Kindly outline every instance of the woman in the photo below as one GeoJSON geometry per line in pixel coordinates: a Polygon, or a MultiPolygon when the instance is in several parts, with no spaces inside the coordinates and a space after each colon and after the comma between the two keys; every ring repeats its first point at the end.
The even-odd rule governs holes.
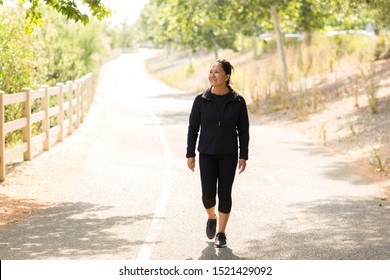
{"type": "Polygon", "coordinates": [[[233,90],[230,86],[230,78],[234,67],[227,60],[219,59],[211,65],[208,78],[211,86],[195,97],[190,115],[187,139],[187,162],[188,168],[194,171],[195,167],[195,148],[198,137],[199,129],[200,133],[198,146],[199,156],[199,162],[202,190],[202,201],[208,216],[206,227],[206,234],[209,239],[215,238],[215,247],[222,248],[227,246],[225,232],[232,205],[232,187],[238,162],[239,174],[245,170],[248,157],[249,129],[249,121],[246,103],[243,97],[233,90]],[[216,235],[217,219],[215,212],[217,194],[218,196],[218,232],[216,235]]]}

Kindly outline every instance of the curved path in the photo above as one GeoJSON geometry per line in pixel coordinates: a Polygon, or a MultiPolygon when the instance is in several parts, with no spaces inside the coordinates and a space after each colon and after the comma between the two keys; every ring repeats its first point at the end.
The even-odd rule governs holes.
{"type": "Polygon", "coordinates": [[[187,169],[185,155],[188,116],[194,96],[167,87],[148,75],[144,67],[144,60],[152,54],[146,50],[135,54],[127,54],[106,64],[103,69],[92,110],[81,127],[70,137],[47,152],[37,155],[32,161],[17,165],[0,188],[0,195],[9,199],[19,199],[35,205],[39,208],[30,215],[28,219],[0,227],[0,259],[244,259],[390,259],[390,205],[378,198],[380,190],[378,186],[358,174],[350,163],[327,153],[324,149],[311,144],[300,134],[251,121],[250,159],[246,171],[237,176],[233,191],[233,210],[228,228],[228,249],[216,250],[205,235],[206,216],[201,204],[199,170],[193,173],[187,169]]]}

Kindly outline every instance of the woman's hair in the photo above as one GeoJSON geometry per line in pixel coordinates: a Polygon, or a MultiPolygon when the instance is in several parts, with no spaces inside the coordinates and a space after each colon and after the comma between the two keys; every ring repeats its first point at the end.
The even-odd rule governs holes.
{"type": "MultiPolygon", "coordinates": [[[[234,68],[229,61],[228,61],[224,59],[217,59],[215,62],[215,63],[219,63],[222,67],[224,70],[226,74],[230,74],[231,75],[234,70],[234,68]]],[[[229,78],[226,82],[226,85],[229,85],[230,83],[230,76],[229,78]]]]}

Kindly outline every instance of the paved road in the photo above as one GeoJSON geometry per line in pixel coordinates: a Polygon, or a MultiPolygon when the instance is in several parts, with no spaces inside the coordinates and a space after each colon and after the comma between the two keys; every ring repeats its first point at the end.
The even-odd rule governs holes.
{"type": "Polygon", "coordinates": [[[233,209],[228,228],[228,248],[217,250],[205,235],[206,216],[201,204],[199,170],[193,173],[186,168],[185,152],[188,115],[194,96],[169,88],[147,75],[143,60],[151,54],[144,51],[137,54],[127,54],[106,64],[102,72],[94,105],[85,122],[73,135],[50,150],[19,166],[8,177],[1,191],[12,198],[12,189],[31,189],[25,199],[35,198],[36,203],[46,206],[32,214],[28,220],[0,227],[0,259],[9,259],[238,259],[390,259],[390,204],[379,200],[379,187],[358,174],[349,162],[328,153],[322,148],[309,143],[303,136],[295,132],[251,122],[250,158],[246,172],[237,176],[233,192],[233,209]]]}

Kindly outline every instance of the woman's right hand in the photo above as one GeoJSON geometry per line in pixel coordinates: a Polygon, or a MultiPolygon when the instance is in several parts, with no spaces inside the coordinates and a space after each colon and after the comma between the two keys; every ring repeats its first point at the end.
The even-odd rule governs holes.
{"type": "Polygon", "coordinates": [[[188,159],[187,157],[187,162],[188,168],[194,172],[195,166],[195,157],[189,157],[188,159]]]}

